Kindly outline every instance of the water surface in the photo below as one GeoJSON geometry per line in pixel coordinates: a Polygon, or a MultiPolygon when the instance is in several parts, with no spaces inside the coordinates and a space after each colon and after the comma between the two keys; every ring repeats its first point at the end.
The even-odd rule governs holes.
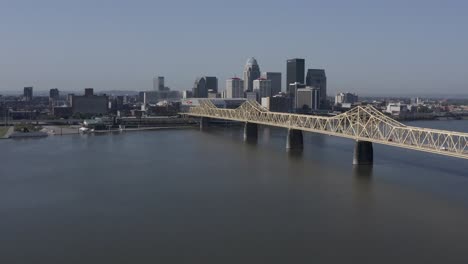
{"type": "MultiPolygon", "coordinates": [[[[203,132],[196,130],[171,130],[88,136],[58,136],[41,139],[0,141],[0,263],[468,263],[468,161],[379,145],[374,145],[375,165],[371,168],[355,169],[352,164],[354,141],[309,133],[305,133],[305,151],[301,154],[285,152],[286,131],[262,127],[257,145],[242,143],[242,129],[217,127],[203,132]]],[[[468,132],[468,121],[438,121],[434,122],[411,122],[412,125],[458,130],[468,132]]]]}

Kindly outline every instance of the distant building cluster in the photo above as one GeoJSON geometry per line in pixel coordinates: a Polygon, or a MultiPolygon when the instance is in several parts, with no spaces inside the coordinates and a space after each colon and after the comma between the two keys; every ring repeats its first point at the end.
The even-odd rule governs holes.
{"type": "Polygon", "coordinates": [[[325,110],[329,108],[329,104],[327,100],[327,78],[323,69],[308,69],[306,77],[305,66],[305,60],[299,58],[287,60],[286,65],[287,74],[286,79],[286,92],[284,93],[282,87],[282,76],[281,72],[261,71],[258,61],[254,58],[249,58],[246,63],[243,70],[243,79],[236,77],[230,78],[226,81],[226,85],[223,92],[218,92],[217,81],[215,82],[215,77],[205,77],[197,78],[191,94],[194,98],[224,98],[228,99],[243,98],[256,101],[271,111],[292,112],[310,113],[316,111],[325,110]],[[208,83],[210,78],[213,80],[211,85],[208,83]]]}
{"type": "Polygon", "coordinates": [[[47,96],[40,92],[35,91],[33,86],[24,87],[22,95],[14,96],[0,96],[0,111],[3,115],[5,120],[12,119],[27,119],[34,120],[40,118],[80,118],[98,116],[128,116],[139,117],[155,115],[177,115],[179,111],[198,104],[200,99],[206,98],[211,99],[214,104],[226,108],[235,108],[247,100],[256,101],[270,111],[309,114],[335,114],[346,111],[358,105],[365,104],[371,104],[386,114],[399,118],[432,118],[436,116],[443,116],[449,113],[455,115],[463,115],[468,113],[468,106],[462,103],[451,104],[447,102],[418,98],[414,98],[410,100],[397,98],[369,100],[360,98],[356,93],[346,92],[340,92],[335,95],[333,104],[327,97],[327,77],[324,69],[306,69],[305,59],[299,58],[287,59],[286,66],[285,90],[281,71],[262,71],[257,60],[253,57],[248,59],[243,68],[242,78],[235,76],[226,80],[224,89],[220,89],[218,78],[214,76],[204,76],[198,77],[190,88],[182,91],[172,90],[166,84],[165,76],[155,75],[152,79],[152,89],[144,90],[137,93],[127,94],[112,93],[108,94],[96,93],[93,88],[85,88],[83,92],[63,94],[58,88],[50,89],[47,96]]]}

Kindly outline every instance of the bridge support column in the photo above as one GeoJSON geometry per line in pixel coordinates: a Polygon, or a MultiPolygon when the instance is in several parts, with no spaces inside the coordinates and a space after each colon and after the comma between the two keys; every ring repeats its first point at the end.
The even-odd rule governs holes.
{"type": "Polygon", "coordinates": [[[249,142],[256,142],[258,137],[258,125],[254,123],[252,123],[246,122],[244,126],[244,141],[249,142]]]}
{"type": "Polygon", "coordinates": [[[201,117],[200,120],[200,128],[201,130],[206,129],[209,125],[209,120],[211,120],[207,117],[201,117]]]}
{"type": "Polygon", "coordinates": [[[289,150],[303,150],[303,134],[301,130],[292,129],[288,129],[288,133],[287,137],[286,148],[289,150]]]}
{"type": "Polygon", "coordinates": [[[353,165],[372,165],[373,163],[373,146],[372,142],[364,141],[356,141],[354,152],[353,165]]]}

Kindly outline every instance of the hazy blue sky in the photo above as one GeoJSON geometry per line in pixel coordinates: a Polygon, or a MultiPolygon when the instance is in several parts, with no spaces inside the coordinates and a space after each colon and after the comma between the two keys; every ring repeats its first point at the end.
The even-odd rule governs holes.
{"type": "Polygon", "coordinates": [[[349,1],[243,0],[230,1],[212,0],[172,1],[120,0],[36,0],[32,1],[14,0],[0,0],[0,90],[22,90],[23,86],[34,85],[38,91],[56,87],[62,90],[74,90],[92,86],[98,90],[118,89],[137,90],[151,89],[153,75],[165,75],[167,85],[179,90],[192,88],[195,77],[205,75],[218,76],[220,89],[224,89],[226,78],[241,74],[247,57],[256,56],[262,71],[282,71],[285,79],[286,59],[296,57],[306,58],[306,67],[326,69],[330,91],[353,91],[363,94],[396,93],[468,94],[468,1],[396,0],[349,1]]]}

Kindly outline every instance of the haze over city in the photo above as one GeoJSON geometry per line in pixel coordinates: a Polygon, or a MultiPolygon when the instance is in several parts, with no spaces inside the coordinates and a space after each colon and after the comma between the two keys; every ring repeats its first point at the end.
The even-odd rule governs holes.
{"type": "Polygon", "coordinates": [[[137,91],[151,89],[154,75],[166,76],[166,84],[174,90],[191,89],[196,78],[202,76],[217,76],[220,81],[220,90],[224,90],[224,79],[241,75],[247,58],[255,56],[262,71],[286,72],[285,60],[296,57],[305,58],[307,68],[326,68],[330,94],[345,90],[362,94],[387,94],[396,95],[419,94],[453,95],[466,93],[468,86],[466,71],[468,67],[467,3],[463,1],[280,1],[236,1],[230,2],[205,0],[196,1],[2,1],[0,11],[0,91],[21,91],[27,85],[43,91],[57,87],[62,91],[81,90],[86,87],[93,87],[97,90],[128,90],[137,91]]]}

